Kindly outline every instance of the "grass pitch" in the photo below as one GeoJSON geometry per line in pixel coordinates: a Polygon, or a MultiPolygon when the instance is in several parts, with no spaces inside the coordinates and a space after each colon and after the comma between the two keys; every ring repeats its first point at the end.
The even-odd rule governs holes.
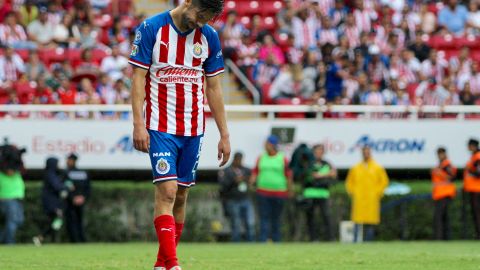
{"type": "MultiPolygon", "coordinates": [[[[325,244],[321,243],[305,244],[296,244],[292,243],[278,244],[183,244],[179,245],[179,256],[184,270],[214,270],[218,269],[239,270],[257,269],[261,270],[280,269],[310,270],[317,269],[385,269],[389,270],[400,269],[480,269],[480,242],[452,242],[446,243],[424,242],[393,242],[389,243],[351,244],[325,244]]],[[[126,244],[46,245],[39,248],[30,245],[0,246],[0,270],[7,270],[26,269],[33,270],[37,269],[56,270],[81,270],[86,269],[105,270],[116,269],[129,270],[152,269],[152,264],[156,254],[156,245],[152,243],[128,243],[126,244]]]]}

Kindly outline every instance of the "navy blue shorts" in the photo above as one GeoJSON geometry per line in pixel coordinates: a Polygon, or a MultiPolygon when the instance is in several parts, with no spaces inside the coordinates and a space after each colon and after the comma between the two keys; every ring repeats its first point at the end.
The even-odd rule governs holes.
{"type": "Polygon", "coordinates": [[[148,130],[150,137],[150,146],[149,153],[153,175],[153,183],[164,181],[176,180],[178,185],[186,187],[194,186],[195,182],[195,175],[199,160],[201,148],[203,140],[203,135],[197,136],[179,136],[152,130],[148,130]]]}

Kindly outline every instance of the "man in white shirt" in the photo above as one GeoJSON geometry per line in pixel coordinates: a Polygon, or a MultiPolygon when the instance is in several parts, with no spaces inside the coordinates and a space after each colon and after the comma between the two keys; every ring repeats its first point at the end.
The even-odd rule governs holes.
{"type": "Polygon", "coordinates": [[[115,81],[121,78],[122,78],[122,69],[128,66],[128,59],[120,54],[119,48],[117,44],[113,45],[112,46],[112,51],[111,55],[106,57],[102,60],[101,67],[101,71],[108,74],[112,81],[115,81]]]}
{"type": "Polygon", "coordinates": [[[40,13],[39,18],[28,25],[27,30],[31,40],[36,42],[43,46],[47,46],[51,44],[53,40],[53,38],[55,27],[53,23],[48,20],[48,13],[46,8],[42,7],[39,11],[40,13]]]}

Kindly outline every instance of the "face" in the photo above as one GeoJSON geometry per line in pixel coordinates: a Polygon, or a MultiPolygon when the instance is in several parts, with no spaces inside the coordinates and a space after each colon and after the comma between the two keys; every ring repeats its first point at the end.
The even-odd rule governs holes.
{"type": "Polygon", "coordinates": [[[75,165],[75,160],[71,158],[68,158],[67,161],[67,167],[74,167],[75,165]]]}
{"type": "Polygon", "coordinates": [[[468,146],[468,150],[472,152],[476,151],[478,149],[474,146],[476,145],[470,144],[468,146]]]}
{"type": "Polygon", "coordinates": [[[198,7],[193,4],[192,1],[186,1],[187,8],[186,10],[182,15],[181,21],[182,25],[182,28],[187,29],[187,31],[202,27],[214,18],[215,14],[212,13],[207,11],[202,10],[198,7]]]}
{"type": "Polygon", "coordinates": [[[446,159],[446,153],[442,152],[438,152],[437,155],[437,156],[439,160],[443,160],[446,159]]]}
{"type": "Polygon", "coordinates": [[[242,162],[243,157],[241,156],[236,156],[233,161],[233,165],[238,166],[239,166],[243,163],[242,162]]]}
{"type": "Polygon", "coordinates": [[[364,160],[367,160],[371,158],[371,149],[369,147],[366,147],[362,148],[362,155],[364,160]]]}
{"type": "Polygon", "coordinates": [[[268,152],[274,152],[276,151],[276,147],[272,144],[268,142],[266,142],[265,145],[265,150],[268,152]]]}
{"type": "Polygon", "coordinates": [[[319,160],[323,158],[324,152],[324,148],[323,146],[319,146],[315,148],[314,153],[315,159],[319,160]]]}

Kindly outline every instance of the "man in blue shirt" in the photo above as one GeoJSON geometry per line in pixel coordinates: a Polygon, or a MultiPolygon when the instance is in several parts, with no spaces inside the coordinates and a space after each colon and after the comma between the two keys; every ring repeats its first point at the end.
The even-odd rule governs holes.
{"type": "Polygon", "coordinates": [[[467,24],[468,12],[467,8],[463,5],[458,5],[457,0],[449,0],[447,5],[439,12],[438,19],[439,25],[443,26],[450,32],[457,35],[463,33],[466,25],[467,24]]]}
{"type": "Polygon", "coordinates": [[[348,77],[348,73],[341,68],[344,66],[345,61],[349,59],[339,53],[338,53],[333,56],[334,61],[327,66],[326,81],[326,87],[327,93],[326,95],[327,101],[331,102],[335,100],[335,98],[342,95],[343,80],[348,77]]]}

